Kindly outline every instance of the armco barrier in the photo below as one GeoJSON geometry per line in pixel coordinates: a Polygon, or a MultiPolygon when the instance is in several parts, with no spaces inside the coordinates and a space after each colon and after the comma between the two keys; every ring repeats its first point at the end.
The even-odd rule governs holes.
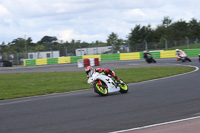
{"type": "Polygon", "coordinates": [[[192,57],[198,56],[199,52],[200,54],[200,49],[184,49],[184,50],[187,55],[187,56],[192,57]]]}
{"type": "Polygon", "coordinates": [[[120,54],[102,54],[101,57],[101,61],[111,61],[120,60],[120,54]]]}
{"type": "Polygon", "coordinates": [[[34,59],[29,60],[28,58],[28,60],[24,60],[24,66],[31,66],[36,65],[36,60],[34,59]]]}
{"type": "Polygon", "coordinates": [[[160,58],[171,58],[176,57],[175,52],[175,50],[169,50],[167,51],[160,51],[160,58]]]}
{"type": "MultiPolygon", "coordinates": [[[[24,60],[24,66],[41,65],[53,64],[70,63],[78,63],[76,62],[80,59],[97,58],[100,60],[98,61],[106,61],[123,60],[128,60],[143,59],[143,53],[141,52],[132,52],[134,53],[129,53],[111,54],[93,55],[80,56],[76,56],[64,57],[56,58],[40,59],[24,60]]],[[[152,51],[150,52],[154,58],[175,58],[175,50],[170,50],[166,51],[152,51]]],[[[200,52],[200,49],[184,49],[184,50],[189,57],[197,57],[200,52]]]]}
{"type": "Polygon", "coordinates": [[[72,58],[68,57],[59,57],[58,60],[58,64],[69,63],[71,63],[70,59],[72,58]]]}
{"type": "Polygon", "coordinates": [[[48,57],[47,62],[48,65],[53,64],[58,64],[58,58],[49,58],[48,57]]]}
{"type": "Polygon", "coordinates": [[[36,65],[47,65],[47,59],[36,59],[36,65]]]}
{"type": "Polygon", "coordinates": [[[120,56],[120,60],[127,60],[140,59],[140,52],[135,52],[137,53],[121,53],[120,56]]]}
{"type": "Polygon", "coordinates": [[[69,63],[77,63],[78,60],[83,58],[81,57],[83,56],[71,56],[70,59],[71,57],[71,62],[69,63]]]}

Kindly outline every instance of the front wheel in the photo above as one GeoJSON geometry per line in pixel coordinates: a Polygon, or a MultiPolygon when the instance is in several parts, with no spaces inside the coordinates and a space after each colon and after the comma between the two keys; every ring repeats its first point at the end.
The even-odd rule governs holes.
{"type": "Polygon", "coordinates": [[[107,96],[108,94],[108,89],[106,88],[109,88],[105,85],[99,85],[98,83],[94,83],[93,85],[95,92],[102,96],[107,96]]]}
{"type": "Polygon", "coordinates": [[[123,84],[118,84],[120,88],[120,92],[123,93],[127,93],[128,91],[128,87],[126,83],[124,81],[120,80],[123,84]]]}

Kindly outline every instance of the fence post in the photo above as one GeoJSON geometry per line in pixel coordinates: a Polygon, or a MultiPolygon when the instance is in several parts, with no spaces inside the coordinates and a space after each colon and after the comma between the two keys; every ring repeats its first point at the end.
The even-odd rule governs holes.
{"type": "Polygon", "coordinates": [[[148,51],[148,44],[146,40],[144,40],[145,44],[145,50],[148,51]]]}
{"type": "Polygon", "coordinates": [[[187,42],[187,49],[189,49],[189,39],[186,35],[185,37],[187,42]]]}
{"type": "Polygon", "coordinates": [[[165,50],[169,49],[168,48],[167,39],[164,38],[165,44],[165,50]]]}

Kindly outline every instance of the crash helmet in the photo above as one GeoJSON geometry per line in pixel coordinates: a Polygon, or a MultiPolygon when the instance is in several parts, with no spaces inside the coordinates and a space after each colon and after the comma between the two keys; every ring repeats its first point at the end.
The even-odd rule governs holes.
{"type": "Polygon", "coordinates": [[[178,52],[181,50],[177,49],[174,51],[178,52]]]}
{"type": "Polygon", "coordinates": [[[87,66],[85,69],[86,73],[90,72],[90,71],[94,69],[90,66],[87,66]]]}
{"type": "Polygon", "coordinates": [[[143,53],[147,53],[147,51],[143,51],[143,53]]]}

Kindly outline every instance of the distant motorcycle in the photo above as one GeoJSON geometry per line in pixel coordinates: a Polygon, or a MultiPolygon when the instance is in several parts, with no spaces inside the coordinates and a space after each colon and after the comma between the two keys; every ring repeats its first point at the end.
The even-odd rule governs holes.
{"type": "Polygon", "coordinates": [[[146,61],[148,63],[156,63],[156,62],[155,58],[154,60],[151,54],[147,54],[146,61]]]}
{"type": "Polygon", "coordinates": [[[122,84],[118,84],[116,80],[111,77],[104,75],[94,71],[90,71],[89,73],[88,84],[91,84],[93,86],[94,90],[94,92],[95,92],[102,96],[106,96],[110,93],[116,92],[127,93],[128,91],[128,87],[126,83],[125,83],[121,80],[120,79],[121,83],[122,84]]]}
{"type": "Polygon", "coordinates": [[[179,56],[180,58],[175,59],[178,61],[181,60],[183,62],[187,61],[191,62],[191,59],[187,57],[186,53],[183,51],[182,50],[179,56]]]}
{"type": "Polygon", "coordinates": [[[200,61],[200,54],[198,55],[199,57],[199,63],[200,61]]]}

